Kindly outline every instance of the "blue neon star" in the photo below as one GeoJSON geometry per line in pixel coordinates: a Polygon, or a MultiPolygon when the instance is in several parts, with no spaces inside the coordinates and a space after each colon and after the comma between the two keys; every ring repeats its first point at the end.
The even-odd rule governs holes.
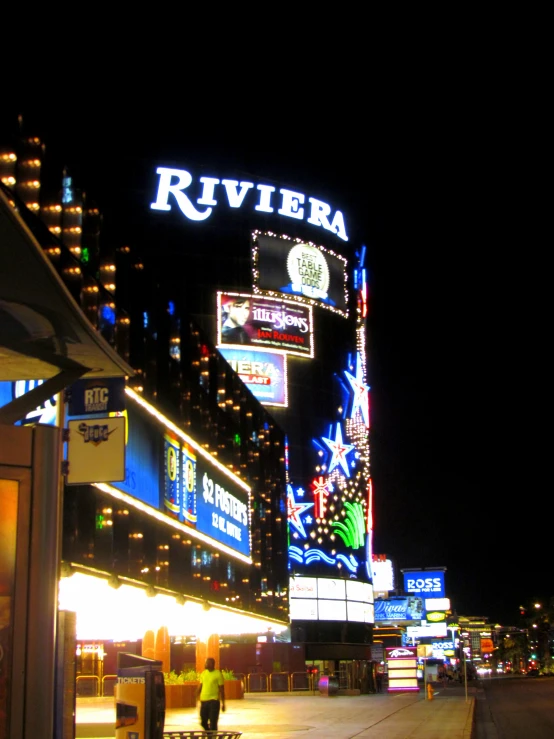
{"type": "Polygon", "coordinates": [[[351,476],[347,460],[346,459],[346,455],[354,449],[354,444],[343,444],[341,425],[337,423],[335,439],[321,437],[324,443],[328,446],[332,453],[332,457],[329,465],[328,472],[331,472],[339,464],[347,477],[351,476]]]}

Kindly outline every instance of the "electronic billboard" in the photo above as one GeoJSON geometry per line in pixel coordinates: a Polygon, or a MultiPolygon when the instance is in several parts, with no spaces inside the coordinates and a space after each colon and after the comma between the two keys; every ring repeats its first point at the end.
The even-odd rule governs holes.
{"type": "Polygon", "coordinates": [[[285,293],[302,302],[327,308],[347,317],[347,260],[343,257],[315,244],[294,238],[256,231],[252,234],[253,282],[255,292],[285,293]]]}
{"type": "Polygon", "coordinates": [[[217,292],[217,339],[218,349],[222,346],[249,346],[253,348],[276,350],[298,356],[313,358],[313,315],[311,306],[302,305],[296,302],[264,296],[241,293],[217,292]]]}

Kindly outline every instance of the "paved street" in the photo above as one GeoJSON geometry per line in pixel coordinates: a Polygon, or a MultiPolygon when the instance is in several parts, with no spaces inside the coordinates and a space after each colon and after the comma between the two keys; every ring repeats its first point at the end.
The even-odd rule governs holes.
{"type": "MultiPolygon", "coordinates": [[[[468,699],[462,686],[437,687],[433,701],[426,700],[422,690],[417,694],[410,693],[328,697],[319,695],[248,693],[243,700],[227,701],[227,711],[220,716],[219,729],[242,731],[242,739],[259,739],[270,736],[280,739],[298,739],[303,736],[312,739],[398,739],[408,737],[412,739],[456,739],[460,737],[471,739],[475,688],[468,688],[468,699]]],[[[115,713],[113,698],[93,698],[78,700],[76,738],[103,739],[116,735],[113,729],[115,713]]],[[[165,728],[185,730],[200,729],[197,708],[167,710],[165,728]]]]}

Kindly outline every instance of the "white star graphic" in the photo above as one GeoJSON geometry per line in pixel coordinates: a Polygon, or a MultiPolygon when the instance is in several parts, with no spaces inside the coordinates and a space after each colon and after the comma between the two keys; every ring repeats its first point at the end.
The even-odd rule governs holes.
{"type": "Polygon", "coordinates": [[[354,444],[343,444],[341,425],[337,423],[335,438],[334,440],[325,437],[321,437],[322,439],[332,452],[332,457],[329,465],[328,472],[331,472],[336,466],[340,464],[346,476],[350,477],[350,472],[346,457],[347,454],[354,449],[354,444]]]}
{"type": "Polygon", "coordinates": [[[355,416],[356,412],[359,408],[363,418],[365,426],[369,428],[369,386],[363,382],[362,364],[360,354],[357,354],[356,377],[347,371],[345,371],[345,375],[351,386],[354,394],[353,400],[351,417],[355,416]]]}

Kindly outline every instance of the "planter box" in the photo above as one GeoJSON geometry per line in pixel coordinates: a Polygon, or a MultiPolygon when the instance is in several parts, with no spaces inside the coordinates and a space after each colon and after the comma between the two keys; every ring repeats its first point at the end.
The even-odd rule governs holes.
{"type": "Polygon", "coordinates": [[[242,680],[238,679],[230,680],[224,679],[224,688],[225,696],[226,700],[240,699],[244,699],[244,686],[242,680]]]}
{"type": "Polygon", "coordinates": [[[183,695],[184,707],[195,707],[197,703],[197,692],[199,683],[195,681],[196,682],[187,682],[183,683],[183,695]]]}
{"type": "Polygon", "coordinates": [[[166,708],[181,708],[196,707],[196,698],[198,683],[194,682],[188,682],[190,683],[174,684],[165,684],[165,700],[166,708]]]}

